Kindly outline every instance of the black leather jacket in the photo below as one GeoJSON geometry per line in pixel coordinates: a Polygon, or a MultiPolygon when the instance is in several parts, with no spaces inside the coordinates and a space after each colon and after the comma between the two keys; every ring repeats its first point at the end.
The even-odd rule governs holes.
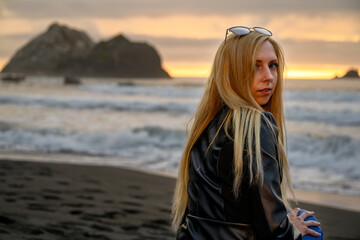
{"type": "MultiPolygon", "coordinates": [[[[233,141],[227,137],[223,126],[208,150],[208,148],[229,110],[228,106],[223,106],[199,138],[193,147],[190,154],[189,179],[187,191],[189,196],[186,213],[177,233],[177,239],[181,240],[190,239],[202,240],[221,239],[255,239],[259,240],[282,239],[294,239],[293,227],[287,217],[287,211],[281,199],[280,185],[282,176],[279,167],[277,153],[277,138],[267,124],[265,119],[261,116],[261,144],[262,160],[264,171],[264,185],[256,184],[249,186],[248,179],[248,168],[244,169],[244,174],[239,197],[235,198],[232,188],[233,184],[233,141]]],[[[276,123],[271,113],[265,112],[265,116],[272,124],[277,135],[276,123]]]]}

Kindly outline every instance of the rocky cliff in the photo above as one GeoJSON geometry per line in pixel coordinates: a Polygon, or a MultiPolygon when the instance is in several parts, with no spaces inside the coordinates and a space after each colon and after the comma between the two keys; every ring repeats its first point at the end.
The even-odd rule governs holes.
{"type": "Polygon", "coordinates": [[[61,76],[66,75],[81,76],[104,77],[128,77],[151,78],[169,78],[168,73],[162,69],[160,57],[153,47],[145,43],[141,43],[131,42],[122,35],[117,36],[109,40],[95,44],[85,32],[76,30],[54,23],[49,27],[47,31],[34,39],[20,49],[3,69],[2,72],[19,73],[30,75],[57,75],[61,76]]]}
{"type": "Polygon", "coordinates": [[[339,77],[336,76],[334,79],[360,79],[360,77],[358,73],[358,70],[354,68],[350,69],[343,75],[345,76],[339,77]]]}

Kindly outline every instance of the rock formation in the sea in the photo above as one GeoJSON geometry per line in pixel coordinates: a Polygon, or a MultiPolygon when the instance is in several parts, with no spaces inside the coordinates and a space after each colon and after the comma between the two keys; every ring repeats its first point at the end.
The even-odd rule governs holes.
{"type": "Polygon", "coordinates": [[[27,75],[49,75],[64,76],[68,75],[72,76],[105,77],[149,78],[170,78],[169,74],[162,69],[160,57],[154,48],[146,43],[131,42],[122,35],[119,35],[109,40],[95,44],[86,33],[55,23],[49,27],[47,31],[34,39],[20,49],[3,69],[2,72],[15,73],[19,73],[27,75]]]}
{"type": "Polygon", "coordinates": [[[81,80],[79,78],[71,76],[65,76],[63,81],[64,85],[78,85],[82,84],[81,80]]]}
{"type": "Polygon", "coordinates": [[[119,35],[107,41],[103,41],[95,45],[87,55],[85,58],[79,58],[64,63],[66,64],[59,67],[64,71],[74,74],[87,76],[106,77],[133,77],[146,78],[150,77],[155,78],[167,78],[170,76],[161,67],[161,59],[153,47],[145,43],[139,43],[131,42],[122,35],[119,35]]]}
{"type": "Polygon", "coordinates": [[[69,28],[65,26],[61,26],[55,23],[50,26],[46,32],[36,37],[19,50],[16,53],[11,59],[9,63],[3,68],[2,72],[22,73],[28,75],[60,75],[63,73],[58,69],[61,63],[69,61],[69,59],[74,59],[84,57],[89,53],[94,45],[93,41],[88,37],[86,33],[69,28]]]}
{"type": "Polygon", "coordinates": [[[1,79],[3,82],[14,83],[19,83],[24,81],[26,77],[22,74],[16,73],[2,73],[1,75],[1,79]]]}
{"type": "Polygon", "coordinates": [[[344,76],[340,77],[337,77],[337,76],[333,79],[360,79],[360,77],[358,73],[358,70],[356,69],[352,69],[348,70],[344,76]]]}

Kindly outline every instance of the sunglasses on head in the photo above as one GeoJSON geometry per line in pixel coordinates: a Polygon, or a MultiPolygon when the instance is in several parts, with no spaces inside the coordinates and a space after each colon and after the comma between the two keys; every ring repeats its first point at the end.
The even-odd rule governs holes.
{"type": "Polygon", "coordinates": [[[272,35],[271,31],[261,27],[256,27],[250,28],[242,26],[237,26],[229,28],[226,30],[225,41],[226,43],[227,36],[230,30],[233,34],[240,35],[246,35],[250,33],[251,31],[255,31],[261,33],[265,35],[272,36],[272,35]]]}

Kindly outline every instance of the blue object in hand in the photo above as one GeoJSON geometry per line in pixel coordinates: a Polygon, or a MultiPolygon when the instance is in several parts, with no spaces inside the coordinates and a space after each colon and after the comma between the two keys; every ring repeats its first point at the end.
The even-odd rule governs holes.
{"type": "MultiPolygon", "coordinates": [[[[321,236],[319,237],[312,236],[307,234],[302,237],[303,240],[323,240],[323,233],[321,228],[319,227],[321,226],[310,226],[309,228],[321,234],[321,236]]],[[[314,217],[316,216],[310,216],[306,218],[305,217],[304,221],[308,221],[311,220],[316,221],[318,220],[314,217]]],[[[302,214],[302,213],[306,211],[306,210],[301,209],[298,214],[298,216],[302,214]]]]}

